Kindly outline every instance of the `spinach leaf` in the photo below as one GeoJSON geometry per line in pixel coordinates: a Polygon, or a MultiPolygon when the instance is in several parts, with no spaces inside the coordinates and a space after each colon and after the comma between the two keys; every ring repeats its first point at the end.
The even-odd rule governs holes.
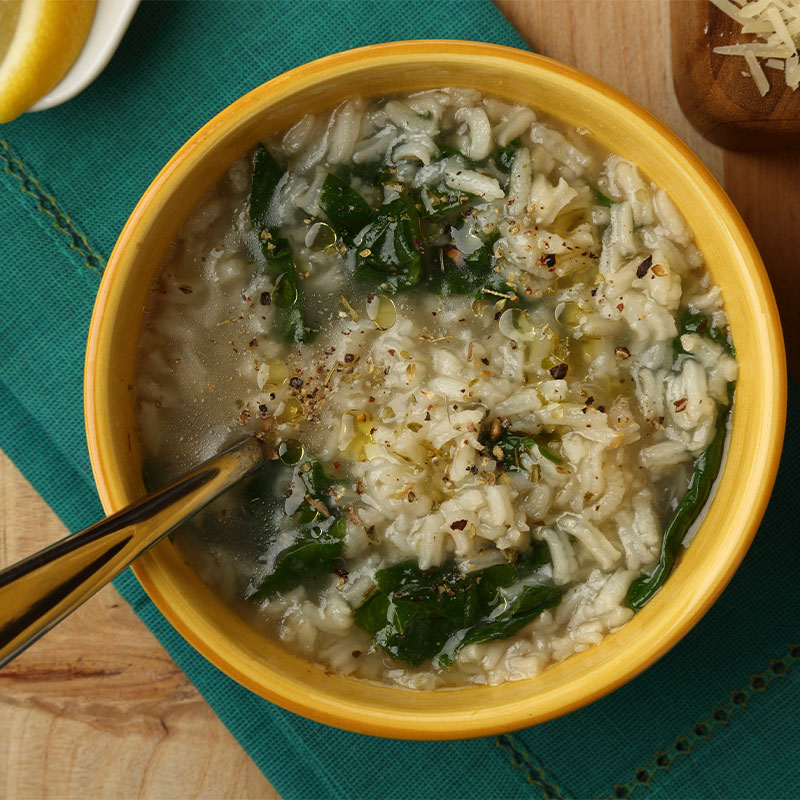
{"type": "Polygon", "coordinates": [[[279,553],[271,572],[264,577],[256,590],[247,597],[251,600],[262,600],[290,590],[299,585],[318,581],[332,572],[335,561],[341,556],[344,547],[345,519],[340,517],[327,526],[316,525],[303,532],[296,542],[279,553]]]}
{"type": "MultiPolygon", "coordinates": [[[[678,558],[683,541],[689,529],[706,503],[720,468],[727,431],[727,423],[731,408],[730,404],[725,408],[720,408],[715,435],[707,449],[695,460],[693,473],[688,491],[665,528],[659,560],[651,575],[643,575],[633,581],[629,588],[624,601],[627,606],[634,610],[639,610],[654,596],[664,583],[673,569],[678,558]]],[[[733,384],[728,385],[729,399],[732,395],[733,384]]]]}
{"type": "Polygon", "coordinates": [[[488,432],[482,433],[479,440],[489,449],[490,453],[497,458],[495,448],[499,447],[503,457],[499,459],[506,468],[522,471],[528,471],[533,463],[530,456],[533,447],[537,448],[541,455],[557,465],[563,464],[563,459],[549,448],[541,441],[541,437],[535,437],[524,434],[519,434],[507,429],[496,440],[492,440],[488,432]]]}
{"type": "Polygon", "coordinates": [[[680,352],[684,352],[680,343],[680,336],[692,333],[703,335],[707,332],[709,324],[708,318],[703,313],[692,313],[688,311],[683,315],[681,320],[675,346],[679,349],[680,352]]]}
{"type": "Polygon", "coordinates": [[[313,331],[305,325],[304,299],[299,275],[296,268],[290,244],[285,238],[279,236],[277,231],[263,230],[260,238],[261,248],[266,260],[267,273],[275,279],[275,286],[271,296],[276,309],[276,317],[282,338],[287,341],[301,343],[311,341],[315,335],[313,331]]]}
{"type": "Polygon", "coordinates": [[[704,336],[721,345],[729,355],[735,356],[736,352],[734,346],[723,330],[716,326],[712,326],[709,318],[701,313],[693,313],[686,311],[680,322],[678,333],[673,342],[673,349],[677,355],[686,353],[681,343],[681,336],[692,333],[704,336]]]}
{"type": "Polygon", "coordinates": [[[422,571],[415,561],[407,561],[376,572],[377,587],[354,613],[355,622],[373,637],[376,644],[392,657],[412,667],[430,659],[436,666],[449,667],[460,650],[467,645],[511,636],[546,609],[558,604],[561,598],[561,589],[544,586],[522,586],[514,595],[501,591],[516,583],[549,560],[549,552],[543,543],[539,542],[513,564],[504,564],[464,574],[453,563],[422,571]]]}
{"type": "Polygon", "coordinates": [[[428,288],[432,293],[442,295],[469,295],[478,297],[493,293],[515,297],[513,290],[494,269],[493,246],[500,234],[495,234],[486,240],[479,249],[466,256],[456,249],[454,245],[446,246],[437,251],[438,257],[429,257],[426,261],[428,288]]]}
{"type": "Polygon", "coordinates": [[[254,160],[249,212],[251,223],[256,230],[266,227],[268,223],[267,218],[271,201],[276,188],[285,171],[263,144],[259,143],[254,156],[254,160]]]}
{"type": "Polygon", "coordinates": [[[713,326],[708,329],[707,336],[713,341],[721,345],[728,354],[734,357],[736,356],[736,352],[735,347],[726,334],[722,329],[716,326],[713,326]]]}
{"type": "Polygon", "coordinates": [[[437,146],[442,156],[457,156],[463,159],[466,164],[470,167],[474,166],[474,163],[462,152],[454,146],[446,143],[436,142],[437,146]]]}
{"type": "Polygon", "coordinates": [[[424,249],[420,231],[419,216],[412,200],[406,195],[402,195],[381,207],[365,232],[356,258],[355,277],[376,291],[397,292],[413,287],[422,280],[422,268],[421,253],[424,249]]]}
{"type": "Polygon", "coordinates": [[[339,165],[336,171],[337,176],[348,182],[352,176],[358,177],[364,182],[373,186],[378,186],[398,180],[396,166],[385,163],[379,160],[357,163],[351,163],[339,165]]]}
{"type": "Polygon", "coordinates": [[[336,484],[336,480],[328,476],[322,464],[318,461],[314,459],[309,459],[304,462],[305,466],[301,470],[302,479],[306,486],[309,495],[317,501],[325,503],[330,508],[334,507],[329,495],[328,491],[336,484]]]}
{"type": "Polygon", "coordinates": [[[324,211],[337,234],[347,245],[352,245],[354,237],[369,221],[372,216],[372,211],[362,196],[346,182],[330,172],[323,183],[319,200],[319,206],[324,211]]]}
{"type": "Polygon", "coordinates": [[[297,529],[297,537],[293,543],[278,553],[273,560],[271,570],[264,576],[256,589],[247,597],[251,600],[261,600],[292,589],[299,585],[321,580],[333,570],[334,564],[343,552],[346,527],[345,519],[331,498],[329,490],[336,482],[326,474],[323,466],[317,460],[309,459],[295,469],[294,480],[302,482],[305,493],[305,498],[293,516],[297,529]]]}
{"type": "Polygon", "coordinates": [[[510,172],[515,155],[522,145],[521,138],[517,137],[509,142],[505,147],[500,147],[493,153],[492,158],[499,169],[507,173],[510,172]]]}
{"type": "Polygon", "coordinates": [[[437,187],[425,186],[420,192],[420,199],[425,212],[425,216],[433,216],[464,207],[475,195],[450,188],[442,182],[437,187]]]}
{"type": "Polygon", "coordinates": [[[443,647],[454,631],[476,618],[476,597],[470,591],[476,584],[453,567],[437,568],[421,571],[416,561],[407,561],[376,572],[378,587],[354,613],[354,622],[373,636],[374,641],[389,655],[412,666],[434,658],[443,647]]]}
{"type": "Polygon", "coordinates": [[[594,194],[598,205],[606,207],[610,207],[613,205],[613,201],[600,190],[598,186],[587,178],[583,178],[594,194]]]}
{"type": "Polygon", "coordinates": [[[250,219],[255,229],[260,230],[259,239],[265,259],[268,274],[276,280],[272,298],[279,310],[276,314],[281,335],[285,340],[298,343],[309,341],[313,336],[304,324],[304,299],[290,244],[278,231],[267,229],[268,214],[273,195],[285,171],[263,144],[259,144],[254,157],[254,166],[250,199],[250,219]]]}
{"type": "Polygon", "coordinates": [[[524,586],[517,596],[506,605],[501,613],[492,615],[485,621],[477,624],[467,631],[453,652],[441,656],[439,660],[444,667],[452,664],[454,655],[462,648],[470,645],[507,638],[535,619],[544,611],[558,605],[562,596],[562,590],[552,586],[538,585],[524,586]]]}

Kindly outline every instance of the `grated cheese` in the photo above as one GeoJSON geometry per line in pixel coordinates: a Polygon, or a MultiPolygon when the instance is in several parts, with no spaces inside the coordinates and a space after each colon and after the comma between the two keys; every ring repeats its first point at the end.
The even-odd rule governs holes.
{"type": "Polygon", "coordinates": [[[795,91],[800,83],[800,0],[710,0],[715,6],[742,25],[741,33],[758,36],[756,40],[737,44],[715,47],[712,51],[717,54],[744,57],[749,71],[741,74],[751,76],[761,96],[766,95],[770,88],[770,83],[758,59],[765,59],[766,67],[783,71],[786,85],[795,91]]]}
{"type": "Polygon", "coordinates": [[[745,59],[748,65],[751,74],[761,95],[764,96],[768,91],[770,87],[769,82],[763,70],[755,56],[751,51],[745,52],[745,59]]]}

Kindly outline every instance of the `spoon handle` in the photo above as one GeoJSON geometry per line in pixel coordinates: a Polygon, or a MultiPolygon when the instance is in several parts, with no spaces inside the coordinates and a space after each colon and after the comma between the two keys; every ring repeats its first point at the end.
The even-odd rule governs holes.
{"type": "Polygon", "coordinates": [[[177,526],[212,501],[227,489],[262,465],[267,457],[264,446],[254,438],[248,438],[184,476],[87,529],[58,541],[23,560],[0,571],[0,668],[7,663],[109,582],[133,561],[177,526]]]}

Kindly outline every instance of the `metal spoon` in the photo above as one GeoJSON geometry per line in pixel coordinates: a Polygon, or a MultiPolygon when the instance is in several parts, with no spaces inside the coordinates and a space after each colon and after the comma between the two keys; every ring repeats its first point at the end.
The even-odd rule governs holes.
{"type": "Polygon", "coordinates": [[[223,492],[276,456],[275,451],[251,436],[182,477],[85,530],[65,538],[0,572],[0,668],[7,663],[103,587],[137,558],[181,523],[206,506],[223,492]]]}

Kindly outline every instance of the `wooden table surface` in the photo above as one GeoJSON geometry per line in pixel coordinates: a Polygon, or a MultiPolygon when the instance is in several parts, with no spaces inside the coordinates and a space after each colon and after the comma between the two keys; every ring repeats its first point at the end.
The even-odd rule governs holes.
{"type": "MultiPolygon", "coordinates": [[[[113,588],[109,586],[0,673],[0,798],[11,800],[122,798],[236,798],[275,798],[279,796],[173,662],[113,588]]],[[[800,377],[800,328],[792,311],[800,296],[796,254],[800,251],[800,150],[742,155],[725,152],[702,139],[682,116],[671,85],[667,0],[495,0],[498,6],[525,38],[530,48],[596,75],[639,101],[683,137],[722,181],[747,222],[766,261],[781,308],[792,373],[800,377]]],[[[65,529],[7,458],[0,454],[0,566],[13,562],[66,534],[65,529]]]]}

